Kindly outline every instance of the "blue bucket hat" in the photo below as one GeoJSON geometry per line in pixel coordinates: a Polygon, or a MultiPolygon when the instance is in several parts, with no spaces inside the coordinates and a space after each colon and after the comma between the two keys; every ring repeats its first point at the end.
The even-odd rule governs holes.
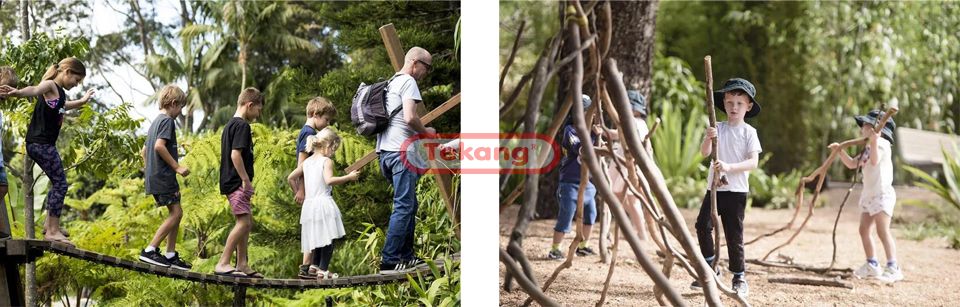
{"type": "MultiPolygon", "coordinates": [[[[871,111],[866,115],[855,116],[855,119],[858,126],[862,127],[866,123],[876,126],[879,120],[882,116],[881,112],[875,109],[871,111]]],[[[881,130],[882,137],[888,140],[892,144],[894,141],[894,137],[893,132],[896,128],[896,125],[892,117],[887,120],[887,122],[881,130]]]]}
{"type": "Polygon", "coordinates": [[[633,111],[641,112],[641,116],[646,117],[647,115],[646,107],[646,103],[643,95],[637,90],[629,90],[627,92],[630,103],[633,111]]]}
{"type": "Polygon", "coordinates": [[[745,114],[745,118],[751,118],[756,116],[760,113],[761,105],[755,100],[756,92],[755,87],[747,80],[740,78],[733,78],[726,81],[722,89],[714,92],[714,102],[715,106],[725,113],[726,113],[723,100],[725,93],[734,90],[741,90],[747,93],[754,106],[745,114]]]}

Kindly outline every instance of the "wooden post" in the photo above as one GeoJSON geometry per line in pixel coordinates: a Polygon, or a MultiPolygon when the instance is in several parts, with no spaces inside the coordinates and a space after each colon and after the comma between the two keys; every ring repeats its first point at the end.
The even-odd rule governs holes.
{"type": "Polygon", "coordinates": [[[241,307],[245,306],[246,288],[245,286],[235,286],[234,289],[234,295],[233,306],[236,307],[241,307]]]}
{"type": "MultiPolygon", "coordinates": [[[[395,71],[399,71],[403,67],[404,59],[404,54],[403,49],[395,28],[392,23],[382,26],[379,30],[392,65],[395,71]]],[[[460,238],[459,212],[455,209],[451,193],[452,189],[451,185],[452,181],[451,175],[436,173],[434,177],[444,202],[448,213],[453,222],[456,235],[460,238]]],[[[417,105],[417,113],[422,116],[425,112],[425,107],[422,102],[417,105]]],[[[441,112],[449,110],[454,105],[448,105],[445,103],[441,107],[447,106],[441,112]]],[[[459,94],[457,97],[455,105],[459,103],[459,94]]],[[[431,163],[431,168],[437,165],[431,163]]]]}
{"type": "MultiPolygon", "coordinates": [[[[27,155],[23,155],[23,163],[22,188],[24,192],[24,227],[26,239],[35,239],[34,210],[34,171],[33,173],[34,161],[27,155]]],[[[27,306],[36,306],[36,296],[37,292],[36,283],[36,268],[35,263],[27,263],[25,266],[25,302],[27,306]]]]}
{"type": "MultiPolygon", "coordinates": [[[[0,250],[0,260],[2,260],[3,272],[0,272],[0,306],[20,306],[25,305],[24,298],[24,290],[21,281],[17,262],[7,259],[6,254],[6,246],[0,250]]],[[[12,237],[10,225],[5,204],[0,200],[0,231],[0,239],[8,239],[12,237]]]]}

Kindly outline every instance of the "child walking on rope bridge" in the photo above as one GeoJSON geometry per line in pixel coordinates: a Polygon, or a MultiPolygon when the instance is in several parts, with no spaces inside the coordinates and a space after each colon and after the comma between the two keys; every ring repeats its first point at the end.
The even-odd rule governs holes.
{"type": "MultiPolygon", "coordinates": [[[[312,99],[307,103],[306,110],[306,121],[299,134],[296,140],[296,145],[297,167],[300,167],[305,159],[311,155],[312,151],[306,151],[307,138],[317,134],[317,132],[325,128],[332,123],[336,115],[336,109],[330,101],[323,97],[318,96],[312,99]]],[[[302,264],[299,268],[298,277],[306,279],[315,279],[317,276],[317,266],[311,266],[312,254],[308,251],[303,254],[302,264]]],[[[293,188],[295,195],[295,199],[298,204],[303,204],[305,195],[305,188],[303,184],[303,178],[302,175],[295,178],[293,188]]]]}
{"type": "MultiPolygon", "coordinates": [[[[713,167],[716,171],[708,172],[708,188],[700,209],[695,225],[701,252],[711,267],[716,257],[714,253],[714,244],[720,244],[713,241],[713,224],[711,212],[711,194],[709,188],[715,174],[727,177],[727,184],[717,187],[717,213],[721,219],[726,239],[729,258],[729,269],[733,274],[732,289],[742,296],[747,296],[749,289],[745,277],[745,267],[743,237],[743,226],[744,212],[749,191],[749,171],[757,168],[761,146],[756,129],[744,122],[744,118],[756,117],[760,111],[760,105],[755,99],[756,92],[754,86],[748,81],[739,77],[725,81],[723,89],[714,92],[714,105],[727,114],[727,122],[717,122],[716,128],[710,127],[706,128],[706,136],[701,145],[701,154],[708,157],[712,151],[711,139],[718,138],[717,163],[713,167]]],[[[701,286],[695,280],[690,287],[698,290],[701,286]]]]}
{"type": "Polygon", "coordinates": [[[68,101],[65,91],[77,86],[84,78],[86,73],[84,64],[76,58],[70,57],[50,66],[44,74],[39,85],[17,89],[7,85],[0,86],[0,92],[7,96],[20,97],[36,97],[36,101],[25,139],[27,155],[38,164],[51,182],[45,206],[48,214],[44,224],[44,234],[45,240],[73,245],[66,237],[60,227],[60,219],[68,186],[61,158],[55,146],[61,130],[64,115],[67,111],[79,108],[86,104],[95,92],[91,88],[78,100],[68,101]]]}
{"type": "MultiPolygon", "coordinates": [[[[557,190],[558,203],[559,207],[551,248],[546,259],[557,260],[562,260],[566,257],[560,249],[560,245],[566,233],[571,231],[571,225],[576,213],[580,182],[581,164],[580,151],[583,142],[579,138],[573,125],[573,116],[570,115],[562,131],[561,148],[563,155],[560,161],[560,180],[557,190]]],[[[596,190],[588,176],[588,181],[586,185],[583,197],[582,232],[584,237],[575,251],[577,256],[597,255],[588,245],[590,233],[596,218],[596,211],[595,198],[596,190]]],[[[588,109],[592,103],[588,96],[582,95],[582,102],[584,110],[588,109]]],[[[596,135],[591,135],[592,141],[587,145],[596,143],[596,135]]]]}
{"type": "Polygon", "coordinates": [[[164,207],[168,209],[169,215],[159,227],[148,246],[141,251],[139,259],[151,264],[175,268],[181,270],[189,270],[193,267],[181,259],[176,249],[179,228],[183,213],[180,203],[180,190],[176,175],[188,176],[190,172],[188,168],[178,163],[179,157],[175,118],[179,116],[186,103],[186,95],[180,88],[174,85],[166,85],[161,90],[158,96],[158,105],[163,112],[157,116],[151,124],[147,134],[147,139],[141,152],[143,158],[145,162],[145,172],[144,176],[145,192],[153,196],[157,207],[164,207]],[[161,254],[158,248],[160,243],[166,238],[167,242],[166,254],[161,254]]]}
{"type": "MultiPolygon", "coordinates": [[[[0,146],[0,206],[4,207],[0,209],[1,210],[5,210],[6,206],[5,200],[8,190],[8,183],[2,152],[2,146],[0,146]]],[[[0,86],[8,86],[12,88],[16,87],[18,80],[16,73],[11,67],[3,66],[5,67],[0,67],[0,86]]],[[[5,100],[6,95],[5,91],[0,90],[0,101],[5,100]]],[[[0,112],[0,128],[2,128],[3,120],[3,114],[0,112]]],[[[12,235],[8,233],[0,233],[0,238],[6,237],[12,235]]],[[[0,221],[0,225],[8,222],[6,221],[0,221]]]]}
{"type": "Polygon", "coordinates": [[[301,241],[302,251],[305,255],[312,253],[311,271],[315,272],[317,279],[338,278],[337,274],[329,272],[329,266],[334,250],[333,240],[344,236],[345,234],[340,211],[332,196],[332,190],[331,186],[357,180],[359,176],[359,171],[355,170],[345,176],[333,177],[334,165],[332,157],[341,143],[339,136],[329,128],[325,128],[315,135],[307,137],[305,151],[311,154],[288,178],[288,182],[292,188],[296,188],[296,178],[303,178],[303,185],[305,189],[305,198],[302,208],[300,220],[302,231],[301,241]]]}
{"type": "MultiPolygon", "coordinates": [[[[860,127],[860,135],[869,139],[863,154],[853,158],[841,150],[840,158],[844,165],[851,169],[862,167],[863,179],[863,186],[859,203],[861,211],[859,232],[867,261],[853,273],[857,278],[869,278],[874,277],[887,282],[896,282],[904,278],[896,257],[896,244],[890,229],[891,220],[896,202],[896,192],[892,186],[893,174],[892,154],[893,132],[896,126],[891,117],[878,134],[874,132],[875,127],[882,116],[879,110],[872,110],[867,115],[855,117],[856,122],[860,127]],[[874,245],[871,235],[874,224],[887,258],[886,268],[881,269],[875,256],[874,245]]],[[[834,143],[829,146],[832,150],[840,144],[834,143]]]]}
{"type": "Polygon", "coordinates": [[[249,235],[253,225],[251,206],[251,200],[255,192],[252,182],[254,175],[254,157],[253,152],[254,146],[249,122],[255,119],[260,115],[264,102],[264,95],[255,88],[250,87],[243,90],[238,99],[238,106],[233,118],[227,123],[222,132],[221,148],[220,187],[221,194],[226,195],[232,212],[237,222],[227,238],[222,256],[214,268],[215,274],[220,275],[243,277],[263,278],[263,275],[250,268],[248,261],[248,249],[249,235]],[[235,250],[237,256],[236,267],[230,267],[230,261],[235,250]]]}

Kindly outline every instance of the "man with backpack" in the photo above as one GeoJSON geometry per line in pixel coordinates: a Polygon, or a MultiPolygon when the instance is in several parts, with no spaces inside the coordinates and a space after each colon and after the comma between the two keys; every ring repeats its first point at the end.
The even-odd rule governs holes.
{"type": "Polygon", "coordinates": [[[404,147],[404,142],[416,134],[421,134],[427,138],[435,138],[435,130],[422,124],[417,113],[417,104],[421,102],[421,96],[417,81],[422,79],[432,68],[432,56],[428,51],[420,47],[411,47],[405,56],[403,67],[387,83],[385,89],[385,109],[388,115],[385,128],[377,134],[377,150],[379,157],[379,165],[384,176],[394,189],[394,202],[384,245],[381,256],[380,274],[387,274],[411,271],[425,262],[415,256],[413,247],[416,217],[418,203],[416,195],[417,183],[421,175],[406,166],[403,159],[415,155],[402,155],[401,151],[410,150],[409,146],[404,147]]]}

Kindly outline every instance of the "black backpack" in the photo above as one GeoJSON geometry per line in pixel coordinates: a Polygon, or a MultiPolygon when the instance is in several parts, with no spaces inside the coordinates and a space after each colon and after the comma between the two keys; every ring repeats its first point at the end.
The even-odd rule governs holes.
{"type": "Polygon", "coordinates": [[[387,113],[387,98],[388,84],[398,75],[395,75],[388,80],[379,82],[369,85],[362,82],[352,100],[351,113],[351,120],[358,134],[369,137],[378,134],[388,127],[390,119],[402,110],[402,105],[391,112],[387,113]]]}

